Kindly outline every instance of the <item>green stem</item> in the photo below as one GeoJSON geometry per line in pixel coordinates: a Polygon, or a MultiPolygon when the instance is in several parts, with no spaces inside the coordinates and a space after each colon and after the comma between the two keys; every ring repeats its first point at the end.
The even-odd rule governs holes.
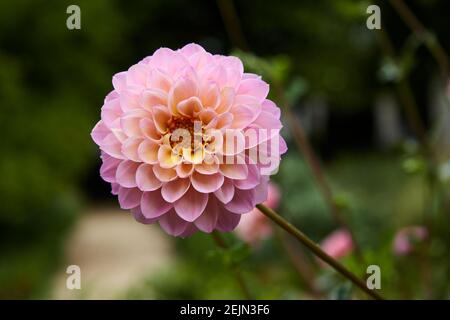
{"type": "MultiPolygon", "coordinates": [[[[240,269],[235,266],[233,266],[232,270],[237,283],[239,286],[246,300],[252,300],[252,297],[248,288],[240,271],[240,269]]],[[[221,249],[228,250],[229,248],[225,241],[218,232],[213,232],[211,235],[213,239],[217,246],[221,248],[221,249]]]]}
{"type": "Polygon", "coordinates": [[[330,256],[326,253],[313,241],[298,229],[278,214],[273,210],[259,203],[256,207],[264,214],[273,221],[286,231],[295,237],[299,241],[309,249],[317,256],[325,262],[331,266],[342,275],[348,279],[363,291],[373,298],[379,300],[383,300],[383,297],[375,291],[369,289],[364,282],[355,275],[339,262],[330,256]]]}

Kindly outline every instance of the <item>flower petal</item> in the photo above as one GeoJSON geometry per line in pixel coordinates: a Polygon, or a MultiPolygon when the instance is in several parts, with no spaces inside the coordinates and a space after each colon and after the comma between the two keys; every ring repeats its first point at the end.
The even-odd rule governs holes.
{"type": "Polygon", "coordinates": [[[135,177],[136,175],[136,171],[139,165],[140,164],[133,161],[124,160],[118,165],[116,173],[116,180],[122,187],[131,188],[135,187],[137,186],[135,177]]]}
{"type": "Polygon", "coordinates": [[[139,189],[135,188],[128,188],[120,187],[118,193],[118,200],[121,208],[124,209],[131,209],[135,207],[139,206],[140,201],[142,194],[142,193],[139,189]]]}
{"type": "Polygon", "coordinates": [[[191,177],[191,182],[193,187],[198,191],[204,193],[210,193],[215,191],[219,189],[222,185],[224,181],[224,177],[222,174],[218,173],[210,175],[206,175],[196,172],[194,172],[191,177]]]}
{"type": "Polygon", "coordinates": [[[178,179],[168,182],[167,182],[162,186],[161,191],[162,196],[167,202],[172,203],[173,203],[182,197],[187,191],[190,186],[190,181],[189,177],[184,179],[178,179]]]}
{"type": "Polygon", "coordinates": [[[215,197],[221,202],[225,204],[231,201],[234,196],[235,188],[233,182],[229,179],[225,179],[223,185],[219,189],[214,192],[215,197]]]}
{"type": "Polygon", "coordinates": [[[256,204],[255,199],[255,189],[247,190],[243,190],[235,189],[234,197],[229,203],[225,204],[225,208],[230,211],[237,214],[243,214],[249,212],[254,209],[256,204]]]}
{"type": "Polygon", "coordinates": [[[218,218],[219,211],[217,201],[214,197],[209,197],[207,206],[206,207],[204,211],[199,218],[197,218],[194,222],[196,227],[200,230],[207,233],[210,233],[215,229],[218,218]]]}
{"type": "Polygon", "coordinates": [[[188,191],[183,195],[183,197],[176,202],[174,207],[179,217],[186,221],[191,222],[197,219],[201,215],[205,208],[207,204],[208,198],[208,194],[202,193],[197,191],[191,186],[188,191]]]}
{"type": "Polygon", "coordinates": [[[167,202],[162,198],[160,189],[154,191],[144,192],[142,195],[141,202],[140,202],[143,215],[147,218],[155,218],[159,217],[169,211],[173,206],[172,204],[167,202]]]}
{"type": "Polygon", "coordinates": [[[161,187],[162,183],[161,182],[155,175],[153,171],[153,166],[145,163],[139,166],[136,172],[136,182],[139,189],[143,191],[153,191],[161,187]]]}
{"type": "Polygon", "coordinates": [[[176,211],[172,210],[162,216],[159,220],[159,223],[162,229],[170,235],[175,236],[179,236],[183,234],[183,233],[187,228],[189,224],[189,223],[180,218],[175,212],[176,211]]]}

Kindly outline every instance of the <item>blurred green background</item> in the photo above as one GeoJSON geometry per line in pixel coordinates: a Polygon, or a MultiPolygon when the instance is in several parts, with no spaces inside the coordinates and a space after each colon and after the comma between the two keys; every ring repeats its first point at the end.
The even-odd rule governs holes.
{"type": "MultiPolygon", "coordinates": [[[[283,109],[282,102],[288,102],[303,125],[322,162],[336,202],[355,233],[367,264],[378,264],[382,271],[382,292],[389,298],[450,298],[450,203],[448,199],[450,174],[450,117],[445,82],[435,61],[427,48],[427,37],[414,36],[387,1],[317,0],[294,1],[209,1],[167,0],[133,1],[106,0],[86,1],[5,0],[0,2],[0,125],[2,132],[0,161],[0,298],[47,298],[68,296],[55,294],[55,278],[85,250],[95,248],[95,241],[70,250],[73,233],[92,212],[105,216],[119,207],[108,186],[99,176],[99,152],[88,134],[99,118],[104,95],[111,90],[112,75],[129,67],[162,46],[175,49],[191,42],[199,43],[212,53],[235,54],[242,58],[247,69],[261,74],[272,85],[272,97],[283,109]],[[392,241],[397,231],[407,225],[425,225],[431,236],[416,252],[400,257],[392,252],[392,241]],[[425,136],[437,157],[432,162],[408,120],[408,111],[403,108],[402,87],[405,83],[409,86],[426,131],[425,136]],[[389,57],[380,45],[375,31],[366,27],[366,8],[373,3],[380,4],[383,30],[391,40],[396,59],[389,57]],[[81,30],[68,30],[66,9],[71,3],[81,7],[81,30]]],[[[196,235],[186,240],[176,240],[162,234],[155,225],[147,229],[159,234],[157,241],[167,242],[170,259],[150,275],[142,274],[141,280],[121,291],[117,298],[243,298],[229,271],[239,264],[255,298],[308,298],[315,297],[280,249],[279,239],[274,235],[257,248],[246,245],[231,233],[225,239],[232,245],[229,250],[217,249],[208,235],[196,235]]],[[[323,199],[312,175],[292,137],[289,122],[285,120],[284,134],[290,148],[275,179],[283,194],[278,211],[318,242],[338,227],[323,199]]],[[[450,49],[450,2],[443,0],[407,1],[413,11],[445,49],[450,49]]],[[[314,267],[313,281],[318,285],[321,298],[362,297],[330,270],[317,267],[308,254],[295,247],[314,267]]],[[[365,269],[353,254],[342,261],[354,271],[363,274],[365,269]]],[[[101,220],[92,219],[99,233],[108,232],[101,220]]],[[[86,286],[76,298],[103,297],[89,294],[86,286]]],[[[154,260],[160,259],[156,253],[142,251],[154,260]]],[[[106,254],[101,248],[95,251],[96,258],[106,254]]],[[[121,245],[130,241],[124,233],[121,245]]]]}

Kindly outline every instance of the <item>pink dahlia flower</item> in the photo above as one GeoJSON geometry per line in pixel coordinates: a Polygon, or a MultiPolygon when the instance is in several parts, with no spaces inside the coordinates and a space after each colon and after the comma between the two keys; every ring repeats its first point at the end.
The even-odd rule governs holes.
{"type": "Polygon", "coordinates": [[[101,112],[101,119],[93,129],[91,136],[100,149],[103,162],[100,171],[101,177],[112,185],[112,193],[117,195],[121,208],[131,210],[136,220],[145,224],[157,222],[170,235],[185,237],[199,230],[208,233],[214,230],[231,231],[238,225],[241,215],[251,211],[255,205],[266,201],[269,176],[277,169],[281,154],[287,151],[286,145],[279,133],[282,127],[280,120],[280,109],[271,101],[266,98],[270,87],[258,75],[244,72],[242,63],[237,57],[212,55],[196,44],[190,44],[178,50],[162,48],[125,71],[115,75],[112,81],[114,89],[106,97],[101,112]]]}
{"type": "MultiPolygon", "coordinates": [[[[249,214],[243,215],[241,221],[236,230],[237,236],[246,242],[252,245],[258,245],[262,240],[266,239],[271,236],[273,232],[272,227],[268,218],[255,207],[249,214]]],[[[273,209],[277,209],[280,199],[280,192],[277,186],[273,183],[269,183],[268,190],[268,195],[267,199],[263,204],[273,209]]]]}
{"type": "Polygon", "coordinates": [[[413,251],[416,243],[420,242],[426,239],[428,235],[428,232],[426,228],[422,226],[408,226],[410,227],[405,227],[399,230],[396,234],[394,239],[393,248],[395,254],[399,256],[407,255],[413,251]]]}
{"type": "Polygon", "coordinates": [[[342,258],[351,253],[353,249],[353,243],[351,235],[348,230],[342,229],[338,229],[327,236],[321,243],[321,247],[327,254],[336,259],[342,258]]]}

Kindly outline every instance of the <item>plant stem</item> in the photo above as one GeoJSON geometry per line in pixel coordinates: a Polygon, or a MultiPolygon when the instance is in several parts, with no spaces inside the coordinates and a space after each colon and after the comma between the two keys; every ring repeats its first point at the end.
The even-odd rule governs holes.
{"type": "MultiPolygon", "coordinates": [[[[237,283],[239,286],[246,300],[252,300],[252,297],[249,290],[239,269],[235,266],[233,266],[232,269],[235,278],[237,283]]],[[[229,248],[225,241],[218,232],[213,232],[211,235],[213,239],[217,246],[225,250],[228,250],[229,248]]]]}
{"type": "Polygon", "coordinates": [[[403,0],[390,0],[391,5],[397,12],[405,23],[412,31],[418,38],[425,40],[425,44],[433,57],[438,64],[444,77],[448,77],[449,73],[449,60],[448,55],[438,40],[434,36],[430,36],[429,32],[421,22],[414,14],[403,0]]]}
{"type": "Polygon", "coordinates": [[[313,241],[298,229],[278,214],[273,210],[259,203],[256,207],[264,214],[282,228],[286,231],[292,235],[299,241],[309,249],[317,256],[325,262],[331,266],[342,275],[348,279],[354,284],[373,298],[379,300],[383,300],[383,298],[375,291],[369,289],[364,282],[355,275],[339,262],[330,256],[326,253],[313,241]]]}

